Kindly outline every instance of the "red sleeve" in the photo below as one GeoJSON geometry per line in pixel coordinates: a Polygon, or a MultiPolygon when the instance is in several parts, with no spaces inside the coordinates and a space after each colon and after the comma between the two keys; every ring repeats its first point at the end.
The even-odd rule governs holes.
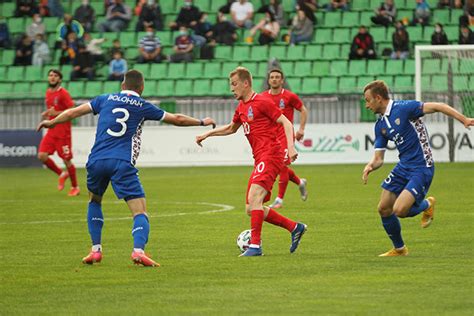
{"type": "Polygon", "coordinates": [[[65,110],[74,106],[74,103],[70,95],[66,89],[63,89],[62,98],[61,102],[60,103],[61,110],[65,110]]]}
{"type": "Polygon", "coordinates": [[[291,103],[292,105],[295,109],[300,110],[302,108],[303,104],[300,98],[294,93],[292,93],[291,99],[291,103]]]}
{"type": "Polygon", "coordinates": [[[238,110],[238,108],[237,108],[234,113],[234,115],[232,121],[233,123],[237,123],[241,124],[243,122],[241,122],[238,110]]]}
{"type": "Polygon", "coordinates": [[[282,113],[279,107],[274,103],[272,99],[266,98],[260,101],[261,105],[262,113],[267,116],[273,121],[277,121],[277,120],[282,114],[282,113]]]}

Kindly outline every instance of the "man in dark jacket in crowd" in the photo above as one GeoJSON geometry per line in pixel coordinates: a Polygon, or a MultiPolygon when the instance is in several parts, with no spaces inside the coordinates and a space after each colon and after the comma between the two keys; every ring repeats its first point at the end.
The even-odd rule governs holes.
{"type": "Polygon", "coordinates": [[[358,35],[357,33],[354,38],[351,46],[351,50],[349,55],[349,59],[376,59],[376,55],[373,38],[368,32],[366,26],[360,26],[358,35]]]}

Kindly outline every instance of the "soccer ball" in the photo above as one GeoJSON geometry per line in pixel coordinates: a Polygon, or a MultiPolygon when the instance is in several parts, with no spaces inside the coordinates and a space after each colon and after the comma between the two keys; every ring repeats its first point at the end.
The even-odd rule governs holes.
{"type": "Polygon", "coordinates": [[[237,245],[239,249],[242,253],[246,251],[248,248],[250,243],[251,235],[251,230],[245,230],[239,234],[237,238],[237,245]]]}

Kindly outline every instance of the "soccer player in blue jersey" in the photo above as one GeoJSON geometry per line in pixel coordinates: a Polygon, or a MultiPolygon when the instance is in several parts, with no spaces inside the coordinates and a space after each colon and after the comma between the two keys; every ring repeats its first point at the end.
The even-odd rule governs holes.
{"type": "Polygon", "coordinates": [[[362,181],[366,184],[370,173],[383,165],[385,149],[389,140],[394,142],[399,152],[399,162],[389,174],[382,184],[382,193],[378,207],[378,211],[382,219],[383,226],[394,246],[391,250],[380,255],[381,257],[402,256],[408,255],[408,250],[401,236],[401,227],[398,217],[413,217],[422,213],[421,225],[424,229],[431,224],[434,214],[434,206],[436,201],[434,197],[425,198],[430,186],[434,173],[434,162],[429,142],[427,130],[421,118],[425,114],[440,112],[459,121],[467,128],[474,125],[474,119],[466,117],[445,103],[425,102],[411,100],[395,101],[390,99],[387,85],[382,81],[377,80],[366,85],[364,89],[366,108],[381,116],[377,121],[375,127],[375,152],[373,157],[363,170],[362,181]]]}
{"type": "Polygon", "coordinates": [[[166,112],[140,97],[144,89],[144,81],[143,76],[139,71],[131,70],[125,74],[121,92],[102,95],[77,107],[65,111],[53,119],[42,121],[38,126],[38,131],[42,128],[50,128],[56,125],[90,113],[99,114],[95,141],[87,162],[87,185],[90,197],[87,218],[89,231],[92,241],[92,250],[81,262],[88,264],[96,263],[102,261],[101,233],[104,222],[101,204],[102,198],[110,181],[117,197],[125,200],[133,216],[133,227],[132,232],[134,243],[134,247],[131,257],[134,263],[146,266],[160,266],[143,252],[149,236],[149,223],[147,215],[145,194],[139,179],[135,165],[140,149],[143,122],[147,120],[158,120],[178,126],[200,126],[215,125],[215,121],[211,118],[197,119],[181,114],[174,114],[166,112]]]}

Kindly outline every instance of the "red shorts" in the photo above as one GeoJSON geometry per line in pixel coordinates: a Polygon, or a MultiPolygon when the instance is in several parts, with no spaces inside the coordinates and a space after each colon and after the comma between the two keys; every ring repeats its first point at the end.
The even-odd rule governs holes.
{"type": "Polygon", "coordinates": [[[268,160],[266,161],[262,161],[255,165],[254,169],[249,179],[248,184],[246,195],[246,202],[248,205],[248,195],[250,188],[251,184],[257,184],[263,187],[267,192],[263,202],[267,202],[271,199],[272,188],[275,181],[281,170],[284,165],[281,161],[268,160]]]}
{"type": "Polygon", "coordinates": [[[71,160],[73,157],[71,145],[71,138],[58,138],[51,136],[47,133],[41,141],[39,148],[39,152],[45,152],[51,155],[57,152],[60,157],[65,160],[71,160]]]}

